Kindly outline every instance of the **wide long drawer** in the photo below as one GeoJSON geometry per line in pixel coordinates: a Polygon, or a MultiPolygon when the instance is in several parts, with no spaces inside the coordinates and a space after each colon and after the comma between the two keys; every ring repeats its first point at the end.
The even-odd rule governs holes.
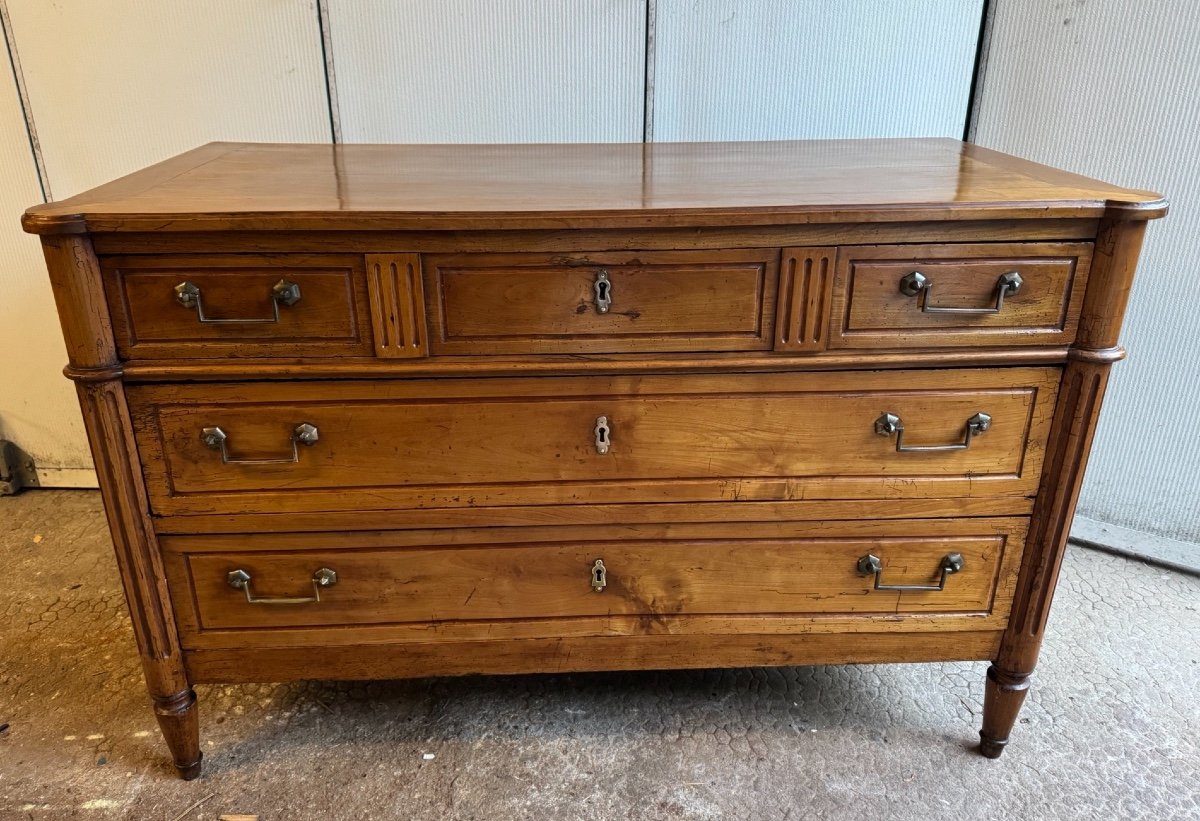
{"type": "Polygon", "coordinates": [[[760,616],[885,617],[893,621],[904,615],[1005,615],[1027,524],[1026,518],[970,520],[922,520],[902,522],[780,523],[697,526],[626,526],[377,533],[165,537],[169,581],[186,633],[273,627],[312,627],[613,617],[760,616]]]}
{"type": "Polygon", "coordinates": [[[956,496],[1034,493],[1059,374],[1054,368],[819,374],[765,374],[135,386],[128,389],[136,433],[153,506],[159,513],[232,512],[645,501],[956,496]]]}

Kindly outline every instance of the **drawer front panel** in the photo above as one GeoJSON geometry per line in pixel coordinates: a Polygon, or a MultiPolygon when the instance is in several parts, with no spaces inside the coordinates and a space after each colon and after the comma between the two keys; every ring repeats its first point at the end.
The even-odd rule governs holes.
{"type": "Polygon", "coordinates": [[[135,386],[128,389],[153,505],[161,513],[237,512],[641,501],[999,495],[1034,493],[1058,381],[1053,368],[819,374],[547,378],[343,383],[135,386]],[[990,418],[985,430],[971,429],[981,413],[990,418]]]}
{"type": "MultiPolygon", "coordinates": [[[[1025,519],[843,524],[839,535],[808,533],[799,525],[742,527],[740,537],[711,532],[701,539],[667,530],[665,537],[647,538],[656,528],[624,527],[625,538],[586,537],[577,527],[550,542],[544,532],[526,543],[511,543],[523,534],[505,534],[500,543],[441,545],[420,543],[422,534],[345,534],[334,536],[171,537],[167,540],[171,585],[178,601],[193,602],[190,627],[196,631],[254,628],[600,617],[738,615],[809,615],[986,614],[1007,609],[1009,588],[1024,534],[1025,519]],[[872,557],[879,563],[879,578],[867,567],[872,557]],[[891,586],[919,586],[927,589],[894,590],[891,586]],[[947,561],[958,570],[942,572],[947,561]]],[[[437,538],[470,542],[477,534],[442,533],[437,538]]]]}
{"type": "Polygon", "coordinates": [[[1074,339],[1093,246],[1080,243],[1030,243],[1022,244],[849,246],[839,249],[833,311],[835,327],[831,348],[893,348],[913,345],[960,346],[1016,344],[1070,344],[1074,339]]]}
{"type": "Polygon", "coordinates": [[[424,261],[433,353],[474,354],[757,350],[771,348],[779,249],[760,250],[602,253],[575,257],[541,254],[430,255],[424,261]]]}
{"type": "Polygon", "coordinates": [[[120,354],[130,359],[295,356],[357,356],[373,354],[362,257],[353,255],[204,255],[152,258],[114,257],[104,260],[108,301],[120,354]]]}

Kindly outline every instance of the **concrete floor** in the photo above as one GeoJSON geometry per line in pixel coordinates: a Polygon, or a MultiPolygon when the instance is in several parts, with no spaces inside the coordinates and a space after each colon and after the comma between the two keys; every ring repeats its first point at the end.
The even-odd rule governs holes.
{"type": "Polygon", "coordinates": [[[142,684],[97,493],[36,490],[0,500],[0,723],[11,725],[0,734],[0,818],[214,819],[236,812],[274,819],[785,819],[820,818],[971,819],[1200,819],[1200,579],[1085,549],[1070,549],[1046,648],[1014,740],[1000,761],[988,761],[974,753],[986,666],[978,663],[450,679],[373,683],[199,687],[206,776],[190,784],[173,778],[142,684]]]}

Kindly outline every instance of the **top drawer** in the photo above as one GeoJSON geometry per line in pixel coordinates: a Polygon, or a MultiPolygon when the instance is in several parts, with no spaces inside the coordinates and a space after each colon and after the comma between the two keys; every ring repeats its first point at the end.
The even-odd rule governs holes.
{"type": "Polygon", "coordinates": [[[509,254],[426,255],[423,262],[430,328],[430,353],[437,354],[590,353],[674,351],[740,351],[770,349],[773,330],[763,324],[773,321],[779,249],[598,253],[575,256],[530,253],[509,254]]]}
{"type": "Polygon", "coordinates": [[[221,254],[105,257],[106,293],[119,353],[125,359],[297,358],[768,351],[819,353],[825,349],[934,348],[998,345],[1069,345],[1075,337],[1092,251],[1088,243],[955,244],[575,253],[367,254],[221,254]]]}
{"type": "Polygon", "coordinates": [[[109,257],[104,260],[108,304],[120,355],[126,359],[329,356],[358,356],[374,354],[362,255],[281,254],[277,255],[210,254],[160,257],[109,257]]]}
{"type": "Polygon", "coordinates": [[[1019,344],[1069,344],[1074,340],[1093,247],[1085,243],[981,244],[848,246],[839,249],[836,270],[831,341],[832,348],[890,348],[916,346],[944,347],[1019,344]]]}

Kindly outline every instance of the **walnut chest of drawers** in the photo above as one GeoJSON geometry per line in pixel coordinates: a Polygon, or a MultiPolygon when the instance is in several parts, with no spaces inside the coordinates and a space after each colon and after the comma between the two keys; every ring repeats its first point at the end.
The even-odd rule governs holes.
{"type": "Polygon", "coordinates": [[[1164,201],[951,140],[884,140],[856,142],[530,146],[328,146],[211,144],[63,202],[31,208],[23,224],[41,237],[97,468],[136,637],[157,716],[179,772],[194,778],[201,764],[194,683],[715,666],[989,660],[981,752],[1001,754],[1034,668],[1109,368],[1122,355],[1117,336],[1147,221],[1166,213],[1164,201]]]}

